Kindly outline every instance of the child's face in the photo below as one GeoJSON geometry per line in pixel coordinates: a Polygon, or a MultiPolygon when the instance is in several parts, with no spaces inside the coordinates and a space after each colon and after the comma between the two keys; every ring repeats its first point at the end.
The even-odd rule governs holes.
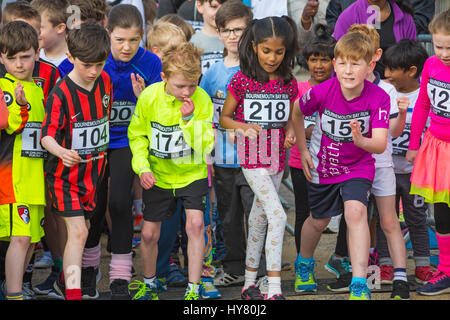
{"type": "Polygon", "coordinates": [[[236,54],[238,53],[238,43],[241,37],[243,32],[247,26],[247,18],[237,18],[239,19],[234,19],[227,22],[224,28],[219,28],[218,32],[220,40],[224,43],[224,47],[226,48],[229,53],[236,54]]]}
{"type": "Polygon", "coordinates": [[[433,45],[435,53],[435,54],[445,65],[450,66],[450,35],[448,35],[441,33],[436,33],[432,35],[433,45]]]}
{"type": "Polygon", "coordinates": [[[320,83],[331,78],[333,70],[333,65],[332,60],[329,56],[319,55],[311,55],[307,61],[308,66],[311,76],[316,82],[320,83]]]}
{"type": "Polygon", "coordinates": [[[46,10],[41,15],[40,33],[39,42],[40,47],[44,49],[49,49],[55,46],[55,45],[60,38],[59,35],[65,32],[65,25],[61,24],[57,26],[53,26],[51,22],[49,21],[49,17],[46,10]]]}
{"type": "Polygon", "coordinates": [[[385,74],[386,80],[390,83],[395,87],[397,91],[402,92],[404,92],[407,87],[413,82],[417,83],[417,81],[414,77],[415,72],[416,74],[417,69],[411,70],[404,70],[399,68],[393,69],[388,68],[390,67],[386,67],[385,70],[385,74]]]}
{"type": "Polygon", "coordinates": [[[13,76],[19,80],[32,81],[32,75],[36,60],[38,59],[38,55],[33,47],[27,50],[19,52],[13,56],[9,56],[5,53],[2,53],[0,61],[3,63],[8,73],[9,73],[13,76]]]}
{"type": "Polygon", "coordinates": [[[126,28],[115,27],[110,34],[111,38],[111,54],[115,60],[119,60],[125,62],[129,62],[136,54],[139,48],[141,37],[142,31],[137,27],[135,26],[130,28],[126,28]]]}
{"type": "Polygon", "coordinates": [[[32,19],[30,20],[18,18],[13,21],[23,21],[31,25],[35,30],[39,37],[41,30],[40,32],[41,26],[41,20],[39,19],[32,19]]]}
{"type": "Polygon", "coordinates": [[[72,57],[70,54],[67,54],[70,62],[75,66],[73,70],[78,78],[82,81],[84,85],[88,85],[94,82],[100,75],[102,71],[106,61],[96,62],[84,62],[77,58],[72,57]]]}
{"type": "Polygon", "coordinates": [[[198,85],[198,81],[192,81],[186,78],[181,72],[172,73],[168,78],[162,71],[161,76],[162,80],[166,83],[166,92],[170,95],[174,96],[178,101],[184,102],[186,98],[190,98],[194,93],[198,85]]]}
{"type": "Polygon", "coordinates": [[[357,89],[362,85],[363,85],[364,81],[371,70],[371,66],[374,62],[367,63],[363,58],[357,60],[346,58],[339,57],[334,59],[334,68],[337,77],[342,87],[348,90],[357,89]]]}
{"type": "Polygon", "coordinates": [[[282,39],[278,37],[274,38],[267,38],[262,42],[256,45],[253,42],[253,48],[258,58],[258,61],[262,69],[268,73],[270,80],[275,79],[277,70],[281,64],[284,58],[286,52],[286,48],[284,44],[282,39]]]}
{"type": "Polygon", "coordinates": [[[199,2],[197,2],[197,8],[200,14],[202,14],[205,25],[206,24],[213,28],[216,28],[215,20],[215,16],[217,11],[220,7],[221,5],[218,1],[214,0],[210,1],[209,0],[205,0],[203,4],[199,2]]]}

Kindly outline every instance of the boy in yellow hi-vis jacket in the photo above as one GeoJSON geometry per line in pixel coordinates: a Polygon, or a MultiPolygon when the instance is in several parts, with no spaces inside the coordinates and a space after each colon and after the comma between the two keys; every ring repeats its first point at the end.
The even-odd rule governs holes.
{"type": "Polygon", "coordinates": [[[139,290],[133,299],[146,300],[157,299],[155,279],[156,273],[157,246],[162,221],[168,219],[175,213],[177,200],[181,198],[186,214],[186,232],[188,236],[188,257],[189,281],[185,296],[185,300],[197,300],[204,252],[204,224],[203,217],[208,189],[208,177],[206,157],[213,150],[214,136],[212,126],[213,106],[209,96],[204,90],[197,86],[201,74],[200,51],[191,44],[183,43],[166,54],[162,60],[162,81],[149,86],[139,96],[134,114],[128,130],[128,135],[133,156],[132,161],[133,170],[138,174],[143,188],[144,216],[141,249],[144,279],[144,283],[140,283],[139,290]]]}
{"type": "Polygon", "coordinates": [[[27,23],[20,21],[15,21],[4,26],[0,32],[0,62],[4,64],[7,71],[5,77],[0,79],[0,84],[9,113],[7,127],[1,132],[0,146],[0,239],[10,241],[5,261],[5,269],[6,285],[2,283],[2,289],[7,299],[16,300],[23,300],[22,280],[25,269],[33,252],[35,243],[39,242],[43,235],[42,220],[44,218],[45,196],[44,173],[43,169],[45,152],[40,144],[41,126],[45,113],[43,104],[44,98],[42,89],[33,82],[32,75],[35,61],[38,56],[38,36],[35,30],[27,23]]]}

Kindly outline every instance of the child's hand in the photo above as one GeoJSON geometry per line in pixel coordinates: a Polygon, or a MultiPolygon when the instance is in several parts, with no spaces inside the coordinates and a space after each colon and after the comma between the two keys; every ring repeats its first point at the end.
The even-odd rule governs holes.
{"type": "Polygon", "coordinates": [[[360,126],[359,122],[355,119],[353,119],[350,123],[350,125],[352,129],[352,135],[353,141],[356,146],[361,147],[361,143],[364,137],[363,137],[360,126]]]}
{"type": "Polygon", "coordinates": [[[311,155],[308,149],[303,152],[301,152],[301,159],[303,171],[307,180],[310,181],[312,180],[312,175],[311,177],[310,169],[314,169],[314,165],[312,161],[311,155]]]}
{"type": "Polygon", "coordinates": [[[256,124],[245,124],[244,135],[245,136],[251,138],[249,139],[254,139],[258,137],[259,133],[262,129],[261,126],[260,126],[256,124]]]}
{"type": "Polygon", "coordinates": [[[140,181],[141,186],[146,190],[150,189],[156,183],[156,179],[153,174],[154,173],[149,172],[145,172],[141,174],[140,181]]]}
{"type": "Polygon", "coordinates": [[[75,150],[65,149],[61,156],[60,157],[64,166],[69,167],[69,168],[74,166],[79,163],[82,159],[81,158],[75,150]]]}
{"type": "Polygon", "coordinates": [[[23,85],[19,82],[18,81],[16,87],[14,91],[17,104],[24,106],[28,104],[28,102],[25,96],[25,94],[23,90],[23,85]]]}
{"type": "Polygon", "coordinates": [[[415,160],[418,152],[418,150],[407,150],[406,157],[407,161],[408,161],[412,163],[414,163],[415,160]]]}
{"type": "Polygon", "coordinates": [[[397,97],[397,102],[400,115],[406,113],[409,106],[409,99],[406,97],[399,97],[398,99],[397,97]]]}
{"type": "Polygon", "coordinates": [[[284,147],[287,149],[291,148],[292,147],[296,144],[296,136],[291,133],[286,133],[286,135],[284,143],[284,147]]]}
{"type": "Polygon", "coordinates": [[[131,77],[132,86],[134,94],[135,94],[136,98],[139,98],[140,95],[145,88],[145,81],[139,74],[131,73],[130,77],[131,77]]]}
{"type": "Polygon", "coordinates": [[[190,98],[186,98],[185,97],[184,102],[180,109],[182,116],[183,117],[187,117],[191,115],[194,111],[195,110],[195,106],[193,102],[190,98]]]}

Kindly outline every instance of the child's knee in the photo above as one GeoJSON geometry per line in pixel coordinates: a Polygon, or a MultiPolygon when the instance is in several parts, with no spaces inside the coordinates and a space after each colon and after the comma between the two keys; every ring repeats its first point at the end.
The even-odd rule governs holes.
{"type": "Polygon", "coordinates": [[[354,225],[355,224],[359,224],[363,222],[367,223],[367,212],[364,206],[362,204],[360,205],[350,205],[346,206],[344,216],[345,214],[345,219],[348,226],[354,225]]]}
{"type": "Polygon", "coordinates": [[[26,236],[15,236],[11,237],[11,244],[15,246],[20,247],[26,250],[30,247],[31,243],[29,242],[31,241],[30,237],[26,236]]]}
{"type": "Polygon", "coordinates": [[[88,235],[88,229],[86,225],[84,224],[80,224],[78,225],[74,225],[70,227],[70,230],[68,230],[68,238],[72,240],[72,241],[76,241],[81,243],[85,243],[87,239],[88,235]]]}
{"type": "Polygon", "coordinates": [[[189,218],[186,224],[186,233],[189,235],[201,235],[204,231],[204,224],[203,217],[200,215],[196,215],[194,216],[189,218]]]}
{"type": "Polygon", "coordinates": [[[157,243],[159,239],[160,233],[155,230],[156,229],[150,228],[143,228],[142,230],[141,237],[143,242],[148,244],[153,243],[157,243]]]}

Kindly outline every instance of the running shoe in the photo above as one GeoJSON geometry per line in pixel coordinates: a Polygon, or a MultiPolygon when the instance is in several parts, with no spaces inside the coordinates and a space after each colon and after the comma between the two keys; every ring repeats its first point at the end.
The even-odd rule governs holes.
{"type": "Polygon", "coordinates": [[[54,283],[54,288],[57,293],[61,296],[64,301],[65,299],[65,283],[61,281],[61,276],[59,275],[54,283]]]}
{"type": "Polygon", "coordinates": [[[201,279],[200,294],[202,299],[216,299],[221,298],[221,295],[218,289],[214,286],[214,282],[212,278],[202,277],[201,279]]]}
{"type": "Polygon", "coordinates": [[[186,288],[185,296],[184,294],[184,300],[200,300],[200,296],[199,293],[201,285],[202,284],[192,283],[186,288]]]}
{"type": "Polygon", "coordinates": [[[430,280],[431,280],[435,271],[431,266],[422,266],[420,267],[416,267],[415,270],[415,279],[416,283],[421,284],[425,284],[430,280]]]}
{"type": "Polygon", "coordinates": [[[45,251],[39,260],[34,263],[34,267],[38,269],[44,268],[48,268],[53,266],[53,261],[52,257],[51,252],[47,251],[45,251]]]}
{"type": "Polygon", "coordinates": [[[23,282],[22,288],[23,300],[31,300],[35,299],[35,293],[32,289],[32,287],[31,282],[23,282]]]}
{"type": "Polygon", "coordinates": [[[59,273],[57,272],[52,271],[49,275],[45,281],[33,287],[34,292],[39,295],[47,295],[54,289],[53,285],[57,278],[59,273]]]}
{"type": "Polygon", "coordinates": [[[111,282],[110,286],[111,294],[111,300],[129,300],[131,299],[128,287],[129,286],[129,282],[127,280],[123,279],[115,279],[111,282]]]}
{"type": "Polygon", "coordinates": [[[329,291],[342,293],[345,292],[349,292],[349,287],[351,283],[352,278],[352,274],[351,272],[347,272],[343,274],[336,280],[336,281],[328,285],[327,288],[329,291]]]}
{"type": "Polygon", "coordinates": [[[85,299],[91,300],[92,299],[98,299],[99,295],[99,293],[96,287],[96,283],[97,270],[95,270],[99,268],[89,267],[84,267],[86,268],[82,268],[81,280],[81,284],[82,298],[85,299]]]}
{"type": "Polygon", "coordinates": [[[424,285],[416,289],[416,290],[419,294],[431,296],[445,293],[450,292],[450,276],[438,270],[433,276],[433,278],[424,285]]]}
{"type": "Polygon", "coordinates": [[[348,257],[337,258],[335,254],[333,253],[331,257],[329,259],[327,263],[324,267],[325,269],[336,276],[338,279],[341,275],[350,271],[350,261],[348,257]]]}
{"type": "Polygon", "coordinates": [[[187,280],[183,275],[178,268],[178,265],[172,262],[169,266],[169,274],[167,275],[165,281],[166,279],[167,286],[179,287],[183,287],[187,284],[187,280]]]}
{"type": "Polygon", "coordinates": [[[218,274],[214,280],[214,285],[218,287],[222,287],[221,286],[225,287],[232,286],[241,285],[243,284],[245,279],[243,275],[236,275],[228,274],[222,270],[216,273],[218,274]]]}
{"type": "Polygon", "coordinates": [[[242,289],[241,294],[242,301],[243,300],[264,300],[265,298],[263,294],[260,291],[255,285],[250,285],[246,290],[242,289]]]}
{"type": "Polygon", "coordinates": [[[371,300],[371,296],[370,291],[366,284],[358,282],[351,284],[349,288],[350,290],[350,296],[349,300],[371,300]]]}
{"type": "Polygon", "coordinates": [[[137,291],[132,298],[132,300],[159,300],[159,298],[157,294],[157,291],[156,286],[151,286],[145,283],[138,280],[134,280],[133,282],[129,284],[128,289],[131,290],[137,290],[137,291]]]}
{"type": "Polygon", "coordinates": [[[295,262],[296,279],[295,280],[295,292],[299,293],[312,292],[317,292],[317,282],[314,270],[315,262],[314,260],[309,263],[299,262],[298,259],[295,262]]]}
{"type": "Polygon", "coordinates": [[[156,286],[157,290],[158,293],[165,292],[167,291],[167,287],[166,280],[163,278],[157,278],[155,281],[156,286]]]}
{"type": "Polygon", "coordinates": [[[264,299],[266,300],[286,300],[286,298],[281,294],[276,294],[269,298],[264,299]]]}
{"type": "Polygon", "coordinates": [[[393,289],[391,295],[391,299],[398,300],[409,300],[410,298],[410,290],[409,285],[407,281],[399,280],[394,280],[393,283],[393,289]]]}
{"type": "Polygon", "coordinates": [[[387,265],[383,265],[381,266],[380,267],[380,280],[381,284],[392,284],[394,279],[394,270],[393,266],[387,265]]]}

